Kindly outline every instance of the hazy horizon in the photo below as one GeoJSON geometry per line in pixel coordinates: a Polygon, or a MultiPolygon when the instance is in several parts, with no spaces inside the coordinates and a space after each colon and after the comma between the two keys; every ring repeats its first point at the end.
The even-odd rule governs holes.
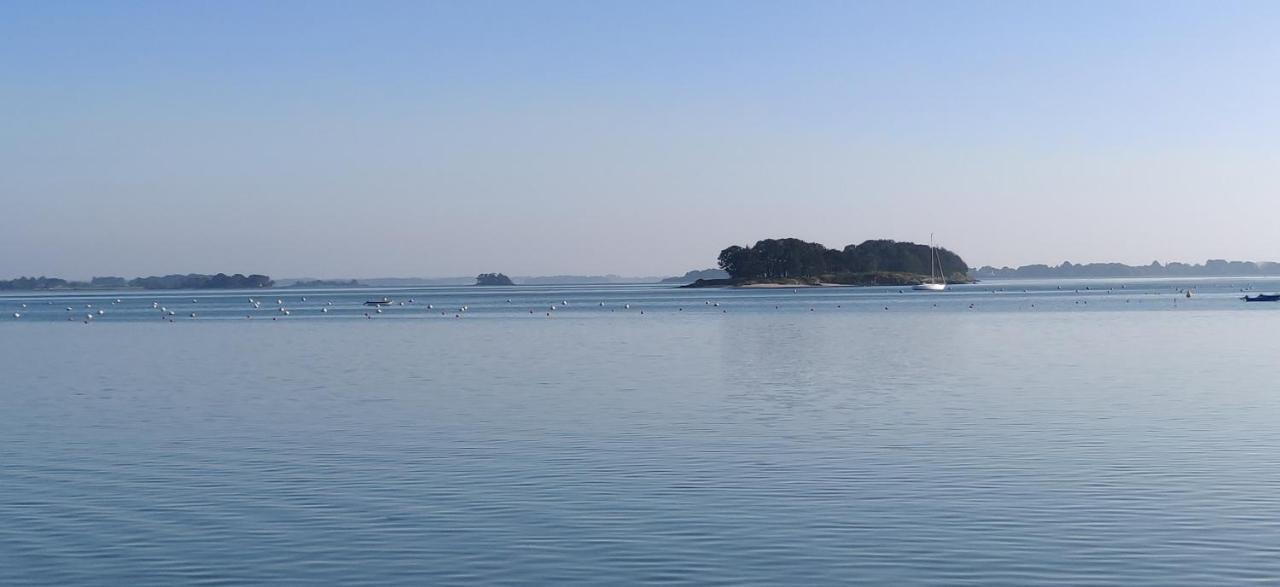
{"type": "MultiPolygon", "coordinates": [[[[87,281],[94,277],[122,277],[127,278],[179,274],[215,274],[220,273],[265,274],[276,280],[341,280],[420,279],[428,280],[472,278],[480,273],[495,272],[504,273],[513,279],[563,277],[612,277],[626,279],[663,278],[683,276],[686,272],[718,268],[714,262],[702,267],[693,267],[683,270],[649,274],[621,273],[616,271],[594,272],[569,272],[536,274],[512,272],[497,270],[481,270],[451,274],[389,274],[367,275],[331,274],[274,274],[253,270],[227,269],[181,270],[152,273],[127,274],[116,272],[94,272],[74,275],[40,272],[17,275],[0,275],[0,280],[21,277],[57,277],[75,281],[87,281]]],[[[1142,262],[1129,262],[1110,260],[1099,260],[1079,261],[1064,258],[1064,260],[1021,264],[1012,266],[968,263],[974,269],[989,266],[999,269],[1041,264],[1054,267],[1066,262],[1078,265],[1085,265],[1093,263],[1120,263],[1134,267],[1150,265],[1152,261],[1142,262]]],[[[1280,263],[1280,260],[1264,259],[1233,259],[1218,257],[1196,260],[1152,260],[1162,265],[1181,263],[1189,265],[1204,265],[1207,261],[1222,260],[1233,262],[1280,263]]]]}
{"type": "Polygon", "coordinates": [[[0,7],[0,97],[13,116],[1,117],[0,277],[239,272],[326,278],[445,277],[499,271],[512,275],[675,275],[712,266],[721,247],[794,236],[834,247],[879,237],[927,243],[930,233],[973,266],[1103,262],[1280,260],[1277,192],[1280,3],[986,3],[626,3],[228,2],[212,4],[10,2],[0,7]]]}

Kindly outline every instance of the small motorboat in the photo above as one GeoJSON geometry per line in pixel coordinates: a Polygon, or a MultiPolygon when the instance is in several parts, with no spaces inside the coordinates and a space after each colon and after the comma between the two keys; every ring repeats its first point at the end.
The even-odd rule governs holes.
{"type": "Polygon", "coordinates": [[[1254,296],[1244,296],[1242,299],[1247,302],[1275,302],[1280,301],[1280,294],[1259,294],[1254,296]]]}
{"type": "Polygon", "coordinates": [[[381,300],[372,300],[364,302],[364,305],[371,306],[379,306],[388,305],[392,304],[392,301],[385,297],[381,300]]]}

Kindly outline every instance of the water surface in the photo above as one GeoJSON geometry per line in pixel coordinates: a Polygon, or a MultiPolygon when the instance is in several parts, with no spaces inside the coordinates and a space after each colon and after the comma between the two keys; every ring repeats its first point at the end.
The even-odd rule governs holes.
{"type": "Polygon", "coordinates": [[[0,296],[0,584],[334,583],[339,584],[516,584],[681,582],[705,584],[1225,584],[1280,581],[1280,407],[1271,342],[1280,330],[1280,304],[1243,304],[1240,290],[1280,289],[1258,279],[1123,282],[1002,282],[931,294],[875,288],[692,291],[647,286],[59,294],[0,296]],[[361,303],[385,295],[396,302],[379,315],[361,303]]]}

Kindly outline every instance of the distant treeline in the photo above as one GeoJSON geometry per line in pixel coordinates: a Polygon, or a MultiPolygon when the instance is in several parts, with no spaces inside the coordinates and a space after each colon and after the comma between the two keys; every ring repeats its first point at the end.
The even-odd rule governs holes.
{"type": "MultiPolygon", "coordinates": [[[[751,247],[733,246],[723,249],[718,258],[720,268],[729,273],[733,279],[762,279],[801,278],[846,274],[885,273],[930,274],[931,257],[930,246],[890,240],[869,240],[857,245],[849,245],[841,249],[828,249],[824,245],[791,238],[761,240],[751,247]]],[[[958,255],[944,248],[936,248],[942,268],[948,279],[959,281],[967,280],[968,266],[958,255]]]]}
{"type": "Polygon", "coordinates": [[[728,273],[721,269],[705,269],[701,270],[692,270],[687,272],[682,276],[665,278],[660,282],[669,284],[673,283],[686,284],[694,282],[700,279],[713,280],[726,279],[730,277],[728,273]]]}
{"type": "Polygon", "coordinates": [[[361,283],[355,279],[347,280],[335,280],[313,279],[311,280],[299,280],[289,284],[284,287],[297,288],[341,287],[362,287],[361,283]]]}
{"type": "Polygon", "coordinates": [[[1055,267],[1042,264],[1021,266],[1017,268],[984,266],[973,271],[974,278],[1056,278],[1129,277],[1208,277],[1239,276],[1280,276],[1280,263],[1218,260],[1209,260],[1204,264],[1189,264],[1174,262],[1163,264],[1153,261],[1150,265],[1133,266],[1117,263],[1102,263],[1074,264],[1067,261],[1055,267]]]}
{"type": "Polygon", "coordinates": [[[510,286],[514,284],[510,278],[504,274],[500,273],[481,273],[476,278],[475,285],[486,286],[510,286]]]}
{"type": "Polygon", "coordinates": [[[513,276],[512,280],[522,285],[559,285],[582,284],[620,284],[643,283],[655,283],[661,281],[662,277],[658,276],[622,276],[614,274],[606,275],[561,275],[539,276],[513,276]]]}
{"type": "Polygon", "coordinates": [[[247,276],[240,274],[228,275],[220,273],[215,275],[194,274],[141,277],[127,280],[121,277],[95,277],[89,282],[64,280],[60,278],[40,277],[23,277],[6,281],[0,281],[0,290],[96,289],[108,289],[135,288],[157,290],[172,289],[235,289],[271,287],[274,283],[268,276],[255,274],[247,276]]]}

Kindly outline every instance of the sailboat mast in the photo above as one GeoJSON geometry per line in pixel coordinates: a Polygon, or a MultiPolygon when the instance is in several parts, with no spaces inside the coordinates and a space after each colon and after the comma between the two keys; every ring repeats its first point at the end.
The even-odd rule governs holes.
{"type": "Polygon", "coordinates": [[[937,277],[935,271],[935,267],[937,264],[937,260],[936,249],[934,245],[934,234],[931,232],[930,239],[931,261],[931,281],[936,281],[937,277]]]}

